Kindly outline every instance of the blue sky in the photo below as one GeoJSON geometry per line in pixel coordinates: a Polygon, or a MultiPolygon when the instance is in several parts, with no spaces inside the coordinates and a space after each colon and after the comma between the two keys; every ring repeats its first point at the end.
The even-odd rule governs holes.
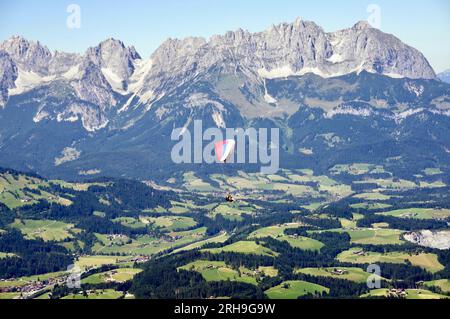
{"type": "Polygon", "coordinates": [[[437,72],[450,68],[450,0],[319,0],[313,1],[291,0],[130,0],[123,1],[115,0],[50,0],[42,1],[20,0],[0,0],[0,40],[6,39],[13,35],[20,35],[32,40],[38,40],[53,50],[73,52],[81,52],[107,38],[112,37],[123,40],[127,45],[134,45],[142,57],[148,57],[167,37],[178,38],[189,36],[202,36],[206,37],[241,27],[251,31],[261,31],[273,24],[294,21],[296,17],[314,21],[328,31],[333,31],[351,26],[359,20],[366,20],[369,15],[366,10],[369,4],[377,4],[381,10],[381,29],[385,32],[391,33],[423,52],[437,72]],[[78,4],[81,10],[81,29],[69,29],[65,23],[69,15],[66,11],[68,4],[78,4]]]}

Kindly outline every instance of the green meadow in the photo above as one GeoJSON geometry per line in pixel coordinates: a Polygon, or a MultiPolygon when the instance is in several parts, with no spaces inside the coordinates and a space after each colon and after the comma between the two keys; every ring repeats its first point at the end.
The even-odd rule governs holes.
{"type": "Polygon", "coordinates": [[[231,267],[225,264],[225,262],[219,261],[198,260],[190,263],[184,266],[177,268],[179,269],[191,271],[195,271],[201,274],[203,278],[207,281],[228,281],[226,280],[243,282],[256,285],[257,284],[256,277],[254,272],[244,267],[239,267],[238,269],[234,269],[231,267]]]}
{"type": "Polygon", "coordinates": [[[404,241],[400,237],[402,231],[394,229],[380,229],[362,228],[360,229],[348,229],[343,231],[337,230],[341,232],[345,231],[350,235],[352,243],[359,244],[386,245],[391,244],[402,244],[404,241]]]}
{"type": "Polygon", "coordinates": [[[84,296],[81,292],[77,294],[70,294],[62,298],[63,299],[113,299],[117,299],[123,296],[123,293],[121,292],[110,289],[105,289],[103,290],[98,290],[92,291],[88,293],[88,296],[84,296]]]}
{"type": "Polygon", "coordinates": [[[93,248],[94,253],[103,254],[117,254],[140,255],[151,255],[172,249],[177,249],[189,244],[203,240],[205,238],[206,228],[202,227],[197,229],[182,231],[171,231],[166,233],[164,237],[158,238],[148,235],[142,235],[132,239],[130,238],[118,239],[119,243],[113,241],[96,243],[93,248]]]}
{"type": "Polygon", "coordinates": [[[289,224],[278,225],[266,227],[257,230],[251,233],[248,237],[248,239],[262,238],[267,237],[271,237],[277,240],[284,241],[288,242],[292,247],[298,248],[306,250],[314,250],[318,251],[325,245],[319,241],[307,237],[299,236],[293,236],[287,235],[283,232],[289,228],[296,228],[302,225],[298,223],[291,223],[289,224]]]}
{"type": "Polygon", "coordinates": [[[275,257],[279,254],[270,249],[258,244],[254,241],[239,241],[223,247],[218,248],[206,249],[201,250],[205,252],[215,253],[228,252],[232,252],[244,254],[249,254],[266,256],[275,257]]]}
{"type": "Polygon", "coordinates": [[[133,258],[130,256],[105,256],[101,255],[97,256],[96,255],[93,255],[89,256],[84,256],[80,257],[75,261],[75,265],[81,269],[96,268],[105,265],[116,265],[120,264],[125,263],[131,260],[133,258]]]}
{"type": "Polygon", "coordinates": [[[448,279],[439,279],[441,280],[438,280],[428,281],[423,284],[427,287],[435,287],[439,288],[442,292],[446,293],[450,293],[450,280],[448,279]]]}
{"type": "Polygon", "coordinates": [[[112,282],[117,282],[122,283],[131,280],[134,276],[142,271],[141,269],[129,268],[120,268],[100,273],[94,274],[83,279],[82,280],[82,284],[98,284],[112,282]]]}
{"type": "MultiPolygon", "coordinates": [[[[304,268],[295,270],[295,273],[300,273],[313,276],[322,277],[326,277],[338,279],[343,279],[353,281],[359,283],[366,283],[369,276],[374,275],[364,271],[363,269],[355,267],[329,267],[327,268],[304,268]]],[[[383,278],[378,276],[380,280],[383,278]]]]}
{"type": "Polygon", "coordinates": [[[421,253],[415,254],[403,252],[392,252],[382,253],[365,251],[361,248],[352,248],[341,253],[335,258],[341,262],[360,264],[385,263],[405,263],[406,259],[413,265],[423,268],[432,273],[442,270],[444,267],[438,260],[437,255],[432,253],[421,253]]]}
{"type": "Polygon", "coordinates": [[[391,216],[401,218],[426,219],[446,219],[450,217],[450,209],[434,208],[410,208],[406,209],[402,209],[389,211],[377,214],[388,216],[391,216]]]}
{"type": "MultiPolygon", "coordinates": [[[[405,299],[415,299],[413,300],[422,299],[446,299],[450,298],[449,296],[444,295],[435,293],[428,290],[420,289],[406,289],[406,294],[407,294],[405,299]]],[[[387,298],[389,293],[389,289],[380,288],[382,289],[378,289],[372,290],[367,294],[362,295],[361,298],[376,297],[383,297],[387,298]]]]}
{"type": "Polygon", "coordinates": [[[60,241],[64,240],[68,238],[72,238],[71,230],[74,228],[74,224],[68,224],[63,222],[51,220],[23,220],[17,219],[9,226],[20,230],[25,237],[31,239],[41,238],[45,241],[60,241]]]}
{"type": "Polygon", "coordinates": [[[304,281],[286,281],[282,283],[265,291],[265,294],[271,299],[296,299],[299,297],[307,295],[307,294],[320,295],[324,293],[328,293],[329,289],[320,285],[304,281]]]}
{"type": "Polygon", "coordinates": [[[0,175],[0,202],[12,209],[26,205],[35,204],[40,200],[45,200],[49,202],[56,203],[63,205],[70,205],[73,203],[69,200],[55,195],[41,189],[41,187],[49,187],[49,182],[37,178],[24,175],[18,175],[16,176],[9,173],[5,173],[0,175]]]}
{"type": "Polygon", "coordinates": [[[172,216],[150,217],[145,217],[141,216],[140,219],[143,224],[150,224],[158,228],[169,231],[183,230],[189,228],[193,227],[197,224],[192,217],[176,216],[172,216]]]}
{"type": "Polygon", "coordinates": [[[222,233],[216,236],[208,238],[204,240],[199,241],[174,250],[172,253],[177,253],[181,251],[186,251],[191,250],[198,249],[207,244],[212,243],[222,243],[229,239],[229,235],[225,232],[222,233]]]}

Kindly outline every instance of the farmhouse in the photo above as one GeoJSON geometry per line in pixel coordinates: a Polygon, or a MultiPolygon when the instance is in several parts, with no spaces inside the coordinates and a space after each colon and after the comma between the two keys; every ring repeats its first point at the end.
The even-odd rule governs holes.
{"type": "Polygon", "coordinates": [[[354,251],[353,254],[360,256],[364,255],[364,251],[362,250],[357,250],[359,251],[354,251]]]}
{"type": "Polygon", "coordinates": [[[337,275],[343,275],[347,273],[349,273],[345,270],[334,268],[332,272],[332,274],[337,275]]]}

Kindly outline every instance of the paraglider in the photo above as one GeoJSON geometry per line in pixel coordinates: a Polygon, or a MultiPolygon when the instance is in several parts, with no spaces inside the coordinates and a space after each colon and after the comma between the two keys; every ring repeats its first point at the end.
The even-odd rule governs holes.
{"type": "Polygon", "coordinates": [[[234,199],[231,194],[227,194],[227,196],[225,198],[226,201],[231,203],[234,202],[234,199]]]}
{"type": "Polygon", "coordinates": [[[220,162],[225,164],[229,158],[231,158],[232,154],[233,154],[236,143],[233,139],[230,139],[226,140],[215,143],[215,148],[216,156],[219,161],[220,162]]]}
{"type": "MultiPolygon", "coordinates": [[[[226,164],[229,159],[231,158],[235,148],[236,142],[232,139],[229,139],[215,143],[215,150],[216,156],[219,162],[225,164],[226,164]]],[[[233,197],[230,193],[226,195],[225,200],[231,203],[235,201],[233,197]]]]}

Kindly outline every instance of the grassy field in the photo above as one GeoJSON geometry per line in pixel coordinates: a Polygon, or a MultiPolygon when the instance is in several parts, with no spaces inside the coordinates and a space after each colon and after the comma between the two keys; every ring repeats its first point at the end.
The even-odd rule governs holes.
{"type": "Polygon", "coordinates": [[[94,256],[84,256],[80,257],[76,262],[75,260],[75,265],[79,267],[81,269],[85,269],[99,267],[105,265],[115,265],[120,263],[124,263],[132,259],[132,257],[128,256],[98,256],[92,255],[94,256]]]}
{"type": "Polygon", "coordinates": [[[28,276],[17,278],[13,280],[4,281],[0,281],[0,288],[5,287],[21,287],[33,282],[43,280],[47,280],[50,278],[55,278],[63,276],[66,272],[53,272],[55,273],[50,273],[32,276],[28,276]]]}
{"type": "Polygon", "coordinates": [[[212,253],[231,252],[246,254],[250,254],[275,257],[279,254],[270,249],[258,244],[253,241],[239,241],[223,247],[219,248],[205,249],[201,251],[203,251],[212,253]]]}
{"type": "MultiPolygon", "coordinates": [[[[406,293],[407,293],[406,299],[446,299],[450,298],[450,297],[432,292],[428,290],[418,289],[406,289],[406,293]]],[[[387,289],[381,288],[383,289],[379,289],[371,290],[370,293],[362,295],[361,297],[363,298],[372,297],[387,297],[388,295],[389,290],[387,289]]]]}
{"type": "Polygon", "coordinates": [[[385,209],[393,206],[391,205],[382,203],[372,202],[365,202],[361,203],[351,204],[350,207],[357,209],[370,210],[385,209]]]}
{"type": "Polygon", "coordinates": [[[426,182],[428,181],[421,181],[419,182],[420,188],[439,188],[448,186],[443,182],[441,181],[426,182]]]}
{"type": "Polygon", "coordinates": [[[341,224],[342,228],[346,229],[350,229],[357,228],[357,221],[355,220],[351,220],[343,218],[340,218],[339,220],[341,224]]]}
{"type": "Polygon", "coordinates": [[[182,230],[193,227],[197,224],[193,218],[181,216],[172,216],[150,217],[145,217],[141,216],[140,219],[142,223],[147,224],[152,224],[160,229],[169,231],[182,230]]]}
{"type": "Polygon", "coordinates": [[[17,256],[15,254],[11,253],[0,252],[0,259],[5,258],[17,256]]]}
{"type": "Polygon", "coordinates": [[[444,269],[444,266],[439,262],[436,254],[429,253],[411,254],[400,252],[390,252],[386,253],[370,252],[363,251],[363,254],[355,254],[364,250],[360,248],[352,248],[343,252],[342,252],[336,257],[338,261],[358,264],[359,263],[365,264],[380,263],[405,263],[405,260],[410,261],[412,265],[423,268],[433,273],[444,269]]]}
{"type": "Polygon", "coordinates": [[[254,272],[244,267],[240,267],[239,269],[234,269],[224,263],[226,262],[219,261],[197,260],[177,269],[181,269],[191,271],[195,271],[200,273],[206,281],[228,281],[226,280],[243,282],[256,285],[257,284],[256,277],[254,272]]]}
{"type": "Polygon", "coordinates": [[[286,241],[293,247],[302,249],[307,250],[319,250],[325,245],[319,241],[307,237],[297,236],[290,236],[285,234],[284,231],[289,228],[296,228],[302,225],[298,223],[289,223],[291,224],[276,225],[262,228],[255,231],[251,233],[248,237],[248,239],[251,239],[269,237],[282,241],[286,241]]]}
{"type": "MultiPolygon", "coordinates": [[[[291,181],[299,183],[317,183],[318,187],[316,191],[321,192],[325,192],[334,197],[344,197],[350,195],[352,192],[350,185],[341,184],[329,177],[324,175],[315,176],[310,172],[304,171],[302,175],[291,173],[287,173],[287,175],[291,181]]],[[[318,194],[313,193],[311,194],[317,196],[318,194]]]]}
{"type": "Polygon", "coordinates": [[[369,173],[383,173],[385,172],[383,166],[365,163],[355,163],[351,164],[340,164],[336,165],[330,169],[330,173],[335,175],[344,174],[357,175],[361,175],[369,173]]]}
{"type": "Polygon", "coordinates": [[[397,190],[402,190],[413,189],[419,187],[413,182],[408,180],[400,179],[395,179],[390,178],[386,179],[366,179],[362,181],[357,181],[353,183],[357,184],[364,183],[377,184],[380,188],[384,189],[397,190]]]}
{"type": "Polygon", "coordinates": [[[74,226],[73,224],[69,224],[57,221],[49,220],[22,220],[16,219],[10,226],[20,230],[25,237],[31,239],[41,238],[45,241],[61,241],[65,239],[73,237],[70,231],[74,226]]]}
{"type": "MultiPolygon", "coordinates": [[[[344,279],[352,281],[359,283],[363,283],[367,282],[368,277],[372,275],[372,274],[365,272],[363,269],[355,267],[329,267],[327,268],[304,268],[295,270],[295,273],[300,273],[320,277],[327,277],[339,279],[344,279]],[[341,274],[334,270],[341,270],[344,272],[341,274]]],[[[383,279],[380,276],[379,279],[383,279]]]]}
{"type": "Polygon", "coordinates": [[[111,220],[114,222],[119,223],[125,226],[132,228],[141,228],[145,227],[147,223],[144,221],[131,217],[121,217],[111,220]]]}
{"type": "Polygon", "coordinates": [[[109,235],[94,233],[95,236],[99,242],[95,243],[93,249],[93,251],[99,251],[106,246],[108,247],[119,246],[125,245],[125,244],[131,240],[130,238],[124,235],[116,236],[118,235],[109,235]]]}
{"type": "Polygon", "coordinates": [[[131,280],[134,276],[142,271],[141,269],[131,268],[120,268],[92,275],[83,279],[82,280],[82,284],[97,284],[111,282],[117,282],[122,283],[131,280]]]}
{"type": "Polygon", "coordinates": [[[447,219],[450,215],[450,209],[428,208],[410,208],[406,209],[402,209],[389,211],[377,214],[388,216],[392,216],[400,218],[426,219],[447,219]]]}
{"type": "Polygon", "coordinates": [[[0,300],[13,299],[18,298],[21,294],[18,292],[9,292],[7,293],[0,293],[0,300]]]}
{"type": "Polygon", "coordinates": [[[12,209],[23,206],[37,203],[37,201],[43,199],[49,202],[58,203],[62,205],[70,205],[73,203],[66,198],[60,197],[42,190],[38,187],[49,187],[49,182],[33,177],[22,175],[15,176],[9,173],[0,174],[0,202],[12,209]]]}
{"type": "Polygon", "coordinates": [[[149,256],[164,251],[171,249],[175,249],[185,245],[200,241],[205,238],[206,228],[202,227],[193,230],[183,231],[174,231],[166,233],[167,237],[157,238],[147,235],[140,236],[135,239],[132,239],[130,243],[125,243],[122,241],[118,243],[107,244],[103,243],[96,243],[93,248],[94,253],[110,254],[114,254],[118,253],[132,255],[145,255],[149,256]]]}
{"type": "Polygon", "coordinates": [[[438,168],[425,168],[427,169],[423,170],[424,174],[428,176],[431,176],[443,174],[443,172],[438,168]]]}
{"type": "Polygon", "coordinates": [[[423,284],[427,287],[438,287],[442,292],[446,293],[450,293],[450,280],[448,279],[442,279],[440,280],[428,281],[423,284]]]}
{"type": "Polygon", "coordinates": [[[209,192],[218,191],[217,189],[208,183],[204,181],[198,177],[192,172],[186,172],[188,173],[184,173],[183,178],[184,182],[184,186],[188,191],[203,192],[209,192]]]}
{"type": "Polygon", "coordinates": [[[274,277],[278,275],[278,269],[275,268],[271,266],[259,266],[258,268],[258,272],[259,271],[265,275],[265,276],[270,277],[274,277]]]}
{"type": "Polygon", "coordinates": [[[316,210],[324,204],[321,202],[316,202],[314,203],[313,203],[306,205],[301,206],[301,207],[306,209],[310,211],[314,211],[316,210]]]}
{"type": "Polygon", "coordinates": [[[78,191],[86,191],[88,190],[90,186],[100,186],[104,187],[108,186],[109,183],[101,183],[97,182],[85,183],[72,183],[61,180],[52,180],[52,183],[59,185],[62,187],[75,190],[78,191]]]}
{"type": "Polygon", "coordinates": [[[336,197],[345,197],[352,193],[350,185],[341,184],[332,179],[327,176],[315,176],[312,170],[292,170],[282,169],[278,174],[266,175],[255,173],[245,173],[241,172],[238,176],[226,176],[215,174],[209,176],[221,185],[221,190],[234,191],[279,191],[295,197],[300,197],[317,198],[324,195],[336,197]],[[316,182],[317,186],[311,186],[311,184],[316,182]]]}
{"type": "Polygon", "coordinates": [[[328,293],[329,289],[320,285],[315,284],[304,281],[285,281],[279,285],[271,288],[265,291],[265,294],[271,299],[297,299],[298,297],[306,295],[310,293],[313,294],[321,294],[325,292],[328,293]]]}
{"type": "Polygon", "coordinates": [[[83,296],[82,293],[76,294],[70,294],[62,298],[63,299],[117,299],[123,296],[123,292],[116,291],[111,289],[106,289],[104,290],[97,290],[89,293],[87,297],[83,296]]]}
{"type": "Polygon", "coordinates": [[[361,199],[369,201],[379,201],[388,200],[392,197],[391,196],[383,194],[379,192],[373,192],[369,193],[363,193],[352,196],[355,198],[361,199]]]}
{"type": "Polygon", "coordinates": [[[172,206],[173,207],[169,208],[169,212],[173,214],[182,214],[190,212],[193,210],[201,210],[199,209],[206,210],[210,210],[217,206],[217,203],[213,203],[205,205],[197,205],[190,200],[187,200],[183,202],[173,201],[171,201],[172,206]]]}
{"type": "Polygon", "coordinates": [[[224,232],[220,234],[214,237],[213,237],[193,243],[175,250],[174,249],[173,253],[177,253],[181,251],[185,251],[192,250],[200,248],[205,245],[211,243],[222,243],[228,240],[229,236],[226,232],[224,232]]]}
{"type": "Polygon", "coordinates": [[[392,244],[402,244],[404,241],[399,238],[403,231],[392,229],[380,229],[362,228],[360,229],[354,229],[334,230],[341,232],[346,232],[350,235],[352,243],[359,244],[385,245],[392,244]]]}
{"type": "Polygon", "coordinates": [[[243,219],[241,215],[245,214],[249,215],[254,214],[255,208],[245,203],[237,202],[232,203],[224,203],[219,205],[212,210],[208,215],[209,217],[214,218],[219,214],[223,216],[224,218],[235,221],[242,221],[243,219]]]}

